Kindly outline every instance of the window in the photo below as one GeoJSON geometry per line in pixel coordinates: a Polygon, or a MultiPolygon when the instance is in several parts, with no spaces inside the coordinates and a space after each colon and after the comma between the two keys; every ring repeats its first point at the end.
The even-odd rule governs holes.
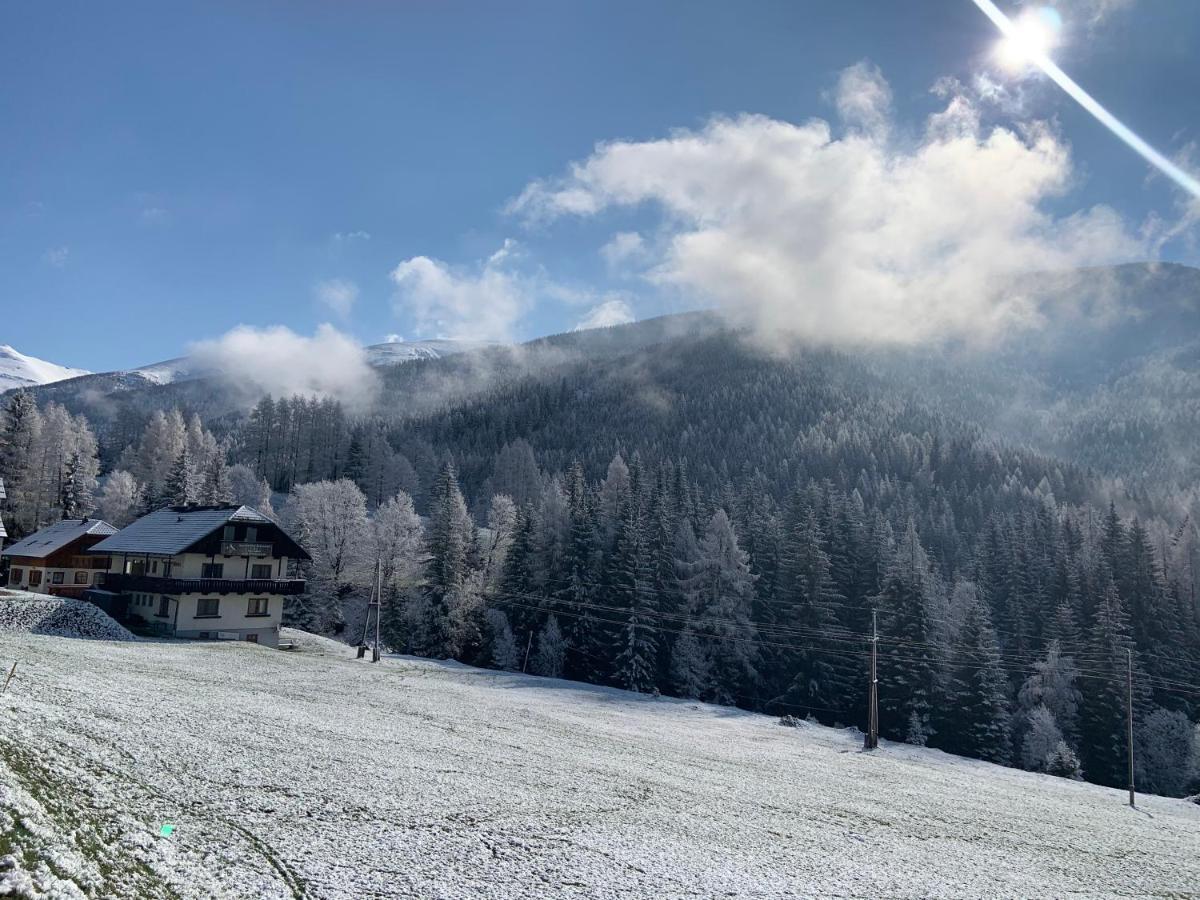
{"type": "Polygon", "coordinates": [[[253,564],[251,567],[251,576],[255,579],[270,579],[272,575],[272,566],[269,564],[253,564]]]}
{"type": "Polygon", "coordinates": [[[76,571],[74,575],[74,583],[77,585],[86,585],[89,581],[89,573],[86,571],[76,571]]]}
{"type": "Polygon", "coordinates": [[[226,542],[231,542],[235,540],[235,526],[231,525],[225,525],[223,532],[223,540],[226,542]]]}
{"type": "Polygon", "coordinates": [[[65,573],[61,571],[56,571],[51,573],[51,583],[58,585],[63,584],[64,582],[65,573]]]}
{"type": "Polygon", "coordinates": [[[157,574],[159,565],[156,559],[152,564],[151,570],[152,574],[157,574]]]}
{"type": "Polygon", "coordinates": [[[144,560],[134,560],[129,562],[129,574],[135,576],[140,576],[145,575],[146,569],[146,564],[144,560]]]}
{"type": "Polygon", "coordinates": [[[34,569],[29,571],[29,586],[34,587],[39,586],[42,581],[42,570],[38,569],[34,569]]]}
{"type": "Polygon", "coordinates": [[[202,598],[197,601],[197,607],[196,618],[202,618],[219,617],[219,598],[202,598]]]}
{"type": "Polygon", "coordinates": [[[247,616],[252,617],[269,615],[269,598],[264,597],[258,598],[251,597],[249,600],[247,616]]]}
{"type": "Polygon", "coordinates": [[[19,568],[10,569],[10,580],[14,583],[20,583],[23,577],[23,570],[19,568]]]}
{"type": "Polygon", "coordinates": [[[158,609],[156,615],[159,617],[165,618],[169,617],[169,597],[165,596],[160,596],[158,609]]]}
{"type": "Polygon", "coordinates": [[[94,584],[98,586],[103,584],[105,579],[105,572],[96,572],[93,580],[94,584]]]}
{"type": "Polygon", "coordinates": [[[245,638],[246,642],[258,643],[258,634],[247,634],[245,638]]]}
{"type": "Polygon", "coordinates": [[[255,543],[257,539],[257,527],[247,527],[244,539],[246,543],[255,543]]]}
{"type": "Polygon", "coordinates": [[[223,578],[223,563],[204,563],[202,567],[201,577],[207,579],[219,579],[223,578]]]}

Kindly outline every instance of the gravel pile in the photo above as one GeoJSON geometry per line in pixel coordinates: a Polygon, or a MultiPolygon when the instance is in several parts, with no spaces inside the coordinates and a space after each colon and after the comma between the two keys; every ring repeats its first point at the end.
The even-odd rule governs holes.
{"type": "Polygon", "coordinates": [[[17,632],[67,637],[119,641],[135,641],[136,637],[95,605],[79,600],[13,591],[0,591],[0,632],[17,632]]]}

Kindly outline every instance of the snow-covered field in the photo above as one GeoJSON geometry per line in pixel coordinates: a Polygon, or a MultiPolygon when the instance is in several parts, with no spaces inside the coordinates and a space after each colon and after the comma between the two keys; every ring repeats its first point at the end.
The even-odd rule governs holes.
{"type": "Polygon", "coordinates": [[[400,658],[371,666],[342,645],[304,635],[293,653],[234,643],[112,642],[0,632],[0,668],[19,658],[18,675],[0,702],[0,885],[37,895],[147,897],[547,897],[1007,896],[1196,895],[1200,890],[1200,806],[1145,796],[1138,811],[1125,807],[1123,793],[892,745],[870,755],[859,751],[859,736],[825,728],[781,728],[773,718],[686,702],[653,699],[563,682],[400,658]]]}

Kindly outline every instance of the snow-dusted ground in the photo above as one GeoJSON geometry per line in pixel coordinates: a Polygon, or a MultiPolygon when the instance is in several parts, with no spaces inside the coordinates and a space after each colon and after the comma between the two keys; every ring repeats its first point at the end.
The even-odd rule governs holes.
{"type": "Polygon", "coordinates": [[[0,858],[0,883],[69,896],[422,897],[1004,896],[1193,895],[1200,890],[1200,806],[1145,796],[1138,811],[1126,808],[1122,792],[960,760],[936,752],[891,745],[870,755],[859,751],[859,736],[820,727],[784,728],[766,716],[555,681],[398,658],[371,666],[342,644],[302,635],[292,653],[235,643],[103,642],[0,633],[0,667],[18,657],[22,667],[0,704],[0,858]],[[177,826],[170,837],[157,836],[164,822],[177,826]]]}

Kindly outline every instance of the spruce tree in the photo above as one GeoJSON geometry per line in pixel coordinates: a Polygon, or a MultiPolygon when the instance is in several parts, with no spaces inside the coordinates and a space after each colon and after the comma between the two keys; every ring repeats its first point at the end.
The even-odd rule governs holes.
{"type": "Polygon", "coordinates": [[[610,570],[608,583],[611,605],[619,608],[619,612],[604,615],[613,617],[609,627],[613,634],[613,681],[627,690],[646,692],[654,690],[658,681],[658,633],[662,622],[657,618],[656,598],[654,593],[652,561],[646,539],[644,521],[636,505],[631,501],[627,507],[610,570]]]}
{"type": "Polygon", "coordinates": [[[426,654],[440,657],[452,655],[457,651],[451,619],[455,604],[461,603],[469,572],[469,556],[473,548],[473,527],[462,496],[453,464],[448,461],[442,467],[433,492],[427,537],[429,558],[427,563],[425,595],[429,604],[426,633],[430,646],[425,649],[426,654]]]}
{"type": "Polygon", "coordinates": [[[825,721],[833,721],[835,715],[829,710],[848,709],[851,705],[850,694],[852,689],[837,662],[850,647],[837,623],[835,606],[844,600],[833,585],[830,559],[822,548],[822,539],[815,512],[805,506],[792,515],[785,537],[776,596],[783,609],[781,622],[788,629],[773,640],[793,645],[783,662],[789,675],[782,699],[784,703],[825,721]]]}
{"type": "Polygon", "coordinates": [[[180,451],[164,485],[164,499],[169,506],[184,506],[196,503],[198,498],[194,474],[189,453],[185,445],[180,451]]]}
{"type": "Polygon", "coordinates": [[[954,712],[954,724],[951,732],[942,736],[941,745],[955,752],[1001,764],[1008,764],[1011,759],[1011,718],[1009,706],[1007,677],[1002,667],[999,648],[986,609],[978,599],[967,608],[957,644],[948,694],[949,703],[954,712]]]}

